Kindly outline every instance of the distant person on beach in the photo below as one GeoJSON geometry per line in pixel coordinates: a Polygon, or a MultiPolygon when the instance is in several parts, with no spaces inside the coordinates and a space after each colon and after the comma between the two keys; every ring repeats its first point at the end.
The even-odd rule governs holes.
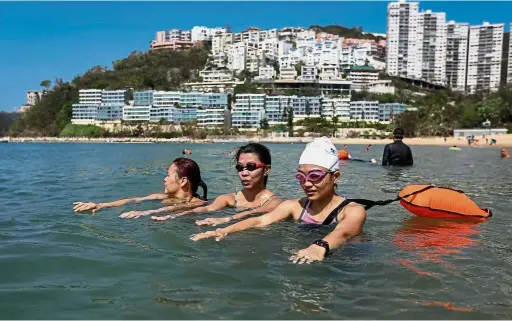
{"type": "MultiPolygon", "coordinates": [[[[179,210],[188,209],[203,205],[207,199],[207,189],[206,185],[202,180],[199,165],[194,161],[187,158],[176,158],[168,169],[167,175],[164,180],[164,193],[157,193],[142,197],[130,198],[108,203],[97,203],[77,202],[73,203],[75,212],[81,212],[91,210],[93,215],[98,211],[105,208],[122,206],[129,203],[138,203],[148,200],[163,200],[164,203],[173,204],[170,210],[179,210]],[[203,190],[203,196],[201,197],[196,193],[200,186],[203,190]]],[[[136,218],[144,215],[135,214],[133,215],[121,215],[122,218],[136,218]]]]}
{"type": "Polygon", "coordinates": [[[207,238],[214,238],[218,241],[233,233],[253,228],[265,227],[286,219],[292,219],[302,224],[313,225],[327,225],[334,227],[329,234],[314,241],[308,246],[290,257],[291,261],[299,264],[322,260],[330,253],[331,249],[340,247],[353,237],[361,233],[366,217],[366,212],[363,206],[354,203],[349,199],[337,195],[335,187],[340,181],[339,161],[336,148],[327,137],[321,137],[308,144],[301,155],[296,177],[306,196],[304,198],[285,201],[271,212],[258,217],[250,218],[224,228],[197,234],[191,236],[192,241],[197,241],[207,238]]]}
{"type": "Polygon", "coordinates": [[[506,148],[502,148],[501,150],[501,154],[500,152],[502,158],[509,158],[511,157],[507,149],[506,148]]]}
{"type": "Polygon", "coordinates": [[[393,138],[394,142],[385,146],[383,154],[382,163],[383,166],[391,165],[396,166],[408,166],[413,165],[413,156],[410,147],[403,143],[404,131],[400,128],[396,128],[393,133],[393,138]]]}
{"type": "MultiPolygon", "coordinates": [[[[218,211],[228,207],[235,208],[239,213],[228,217],[218,218],[209,218],[202,220],[202,224],[217,224],[224,223],[258,213],[266,213],[272,210],[280,204],[281,200],[273,193],[266,188],[267,183],[271,168],[271,159],[270,150],[263,145],[256,143],[250,143],[239,148],[235,156],[236,164],[235,168],[242,184],[241,191],[222,195],[216,198],[211,204],[173,215],[168,215],[160,217],[155,216],[151,218],[156,221],[163,221],[180,216],[218,211]]],[[[160,209],[145,211],[143,215],[164,213],[168,211],[165,207],[160,209]]]]}

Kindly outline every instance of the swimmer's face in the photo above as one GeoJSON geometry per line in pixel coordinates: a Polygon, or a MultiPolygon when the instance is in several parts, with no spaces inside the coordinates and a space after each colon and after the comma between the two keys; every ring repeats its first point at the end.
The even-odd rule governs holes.
{"type": "MultiPolygon", "coordinates": [[[[327,173],[323,179],[317,182],[313,183],[308,180],[305,182],[300,184],[306,195],[309,200],[313,201],[332,197],[335,184],[339,182],[340,175],[340,171],[336,171],[327,173]]],[[[299,166],[298,171],[301,172],[307,176],[311,171],[322,171],[326,173],[327,169],[319,166],[303,164],[299,166]]]]}
{"type": "Polygon", "coordinates": [[[504,148],[501,150],[501,156],[504,157],[508,156],[508,150],[504,148]]]}
{"type": "MultiPolygon", "coordinates": [[[[252,171],[250,171],[246,168],[239,172],[238,171],[238,175],[242,184],[245,189],[250,189],[264,185],[264,177],[268,174],[270,170],[270,166],[265,166],[267,167],[257,168],[252,171]]],[[[244,153],[240,155],[237,164],[244,166],[250,163],[257,164],[261,164],[262,162],[257,154],[251,153],[244,153]]]]}
{"type": "Polygon", "coordinates": [[[165,193],[173,195],[185,184],[186,184],[186,178],[181,178],[181,180],[178,176],[177,169],[175,164],[173,164],[169,167],[167,175],[164,180],[165,193]]]}

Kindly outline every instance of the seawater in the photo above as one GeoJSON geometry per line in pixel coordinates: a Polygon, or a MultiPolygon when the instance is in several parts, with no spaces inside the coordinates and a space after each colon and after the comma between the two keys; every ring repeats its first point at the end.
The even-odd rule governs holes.
{"type": "MultiPolygon", "coordinates": [[[[309,265],[295,265],[288,261],[289,256],[329,232],[329,228],[310,229],[288,222],[231,235],[221,242],[206,240],[195,243],[189,240],[189,235],[213,228],[194,226],[197,218],[226,215],[231,210],[193,217],[185,217],[161,223],[152,222],[149,217],[131,220],[117,218],[122,212],[160,207],[158,201],[103,210],[94,215],[73,213],[73,201],[105,202],[162,191],[166,169],[185,147],[193,149],[191,157],[199,163],[209,191],[209,198],[239,190],[240,186],[231,156],[221,154],[237,148],[236,144],[129,144],[11,143],[0,146],[0,285],[0,317],[4,319],[122,319],[217,318],[240,319],[403,319],[512,319],[512,271],[511,160],[499,159],[499,149],[465,148],[453,152],[444,147],[412,146],[416,165],[406,169],[386,168],[366,163],[343,163],[339,194],[376,200],[392,198],[406,185],[435,183],[463,190],[481,207],[491,207],[495,216],[480,223],[425,219],[410,214],[397,203],[370,209],[362,237],[344,246],[323,262],[309,265]]],[[[303,196],[294,176],[303,145],[269,145],[274,160],[268,187],[285,199],[303,196]]],[[[383,146],[375,146],[371,152],[363,153],[364,146],[352,145],[348,148],[355,158],[381,158],[383,146]]]]}

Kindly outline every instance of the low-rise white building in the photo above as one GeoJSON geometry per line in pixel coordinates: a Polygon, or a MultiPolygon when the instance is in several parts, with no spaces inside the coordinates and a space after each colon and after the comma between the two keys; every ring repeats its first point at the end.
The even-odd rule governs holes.
{"type": "Polygon", "coordinates": [[[303,81],[313,81],[317,80],[318,76],[318,71],[316,66],[312,65],[303,65],[301,68],[301,75],[299,79],[303,81]]]}
{"type": "Polygon", "coordinates": [[[123,120],[128,121],[150,121],[150,114],[151,106],[136,106],[126,105],[123,109],[123,120]]]}
{"type": "Polygon", "coordinates": [[[214,36],[218,34],[222,34],[227,32],[228,31],[224,28],[218,27],[214,28],[210,28],[203,26],[194,26],[191,31],[191,40],[194,41],[211,41],[214,36]]]}
{"type": "Polygon", "coordinates": [[[374,68],[370,66],[351,66],[348,77],[352,82],[352,86],[354,90],[359,90],[366,89],[371,82],[379,81],[379,71],[374,68]]]}
{"type": "Polygon", "coordinates": [[[345,121],[350,120],[351,114],[350,112],[351,108],[350,100],[350,96],[343,96],[339,97],[324,97],[322,101],[322,115],[326,117],[331,118],[335,116],[339,117],[339,121],[345,121]]]}
{"type": "Polygon", "coordinates": [[[350,115],[351,119],[359,120],[372,121],[379,122],[379,101],[351,101],[350,106],[350,115]]]}
{"type": "Polygon", "coordinates": [[[204,80],[202,81],[206,83],[215,82],[227,82],[232,80],[233,79],[232,72],[226,69],[222,69],[220,70],[206,70],[200,71],[200,77],[204,80]]]}
{"type": "Polygon", "coordinates": [[[297,77],[297,72],[295,68],[296,67],[287,67],[285,68],[280,68],[280,79],[283,80],[295,80],[297,77]]]}
{"type": "Polygon", "coordinates": [[[276,72],[273,66],[264,66],[266,67],[261,67],[259,68],[259,72],[257,77],[254,77],[258,80],[270,80],[275,79],[276,75],[276,72]]]}
{"type": "Polygon", "coordinates": [[[232,126],[238,128],[260,128],[261,122],[265,115],[265,94],[236,94],[236,100],[235,107],[232,113],[232,126]]]}

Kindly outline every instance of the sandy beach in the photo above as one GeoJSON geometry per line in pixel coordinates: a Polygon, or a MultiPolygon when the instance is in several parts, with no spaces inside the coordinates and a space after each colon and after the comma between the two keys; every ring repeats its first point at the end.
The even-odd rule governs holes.
{"type": "MultiPolygon", "coordinates": [[[[314,139],[310,137],[247,137],[241,136],[237,139],[193,139],[185,137],[168,139],[158,138],[90,138],[40,137],[0,138],[0,140],[9,140],[10,143],[21,142],[39,142],[54,143],[58,142],[79,143],[227,143],[231,142],[236,143],[242,143],[251,141],[265,143],[292,143],[297,144],[310,142],[314,139]]],[[[463,147],[468,146],[466,138],[460,138],[450,137],[446,139],[439,137],[421,137],[419,138],[405,138],[404,142],[409,145],[414,146],[430,145],[431,146],[454,146],[463,147]]],[[[499,135],[488,137],[489,141],[486,144],[486,140],[481,137],[474,137],[477,141],[474,147],[489,147],[493,148],[502,147],[512,147],[512,134],[506,135],[499,135]],[[497,144],[491,147],[489,144],[491,138],[497,139],[497,144]]],[[[337,138],[331,138],[334,144],[339,145],[347,144],[350,145],[384,145],[392,142],[391,139],[338,138],[337,138]]]]}

